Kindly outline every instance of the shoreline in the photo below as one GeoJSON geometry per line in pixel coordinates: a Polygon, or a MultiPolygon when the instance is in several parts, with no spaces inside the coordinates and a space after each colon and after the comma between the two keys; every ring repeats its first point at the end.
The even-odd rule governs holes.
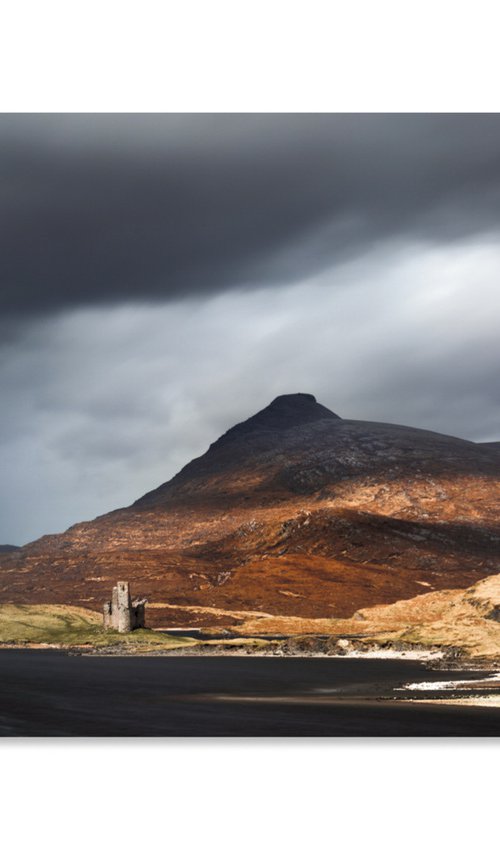
{"type": "MultiPolygon", "coordinates": [[[[441,650],[410,649],[406,650],[390,649],[369,649],[365,651],[357,650],[335,653],[306,650],[300,651],[284,651],[279,648],[272,650],[252,650],[251,646],[246,647],[235,643],[234,648],[224,647],[214,641],[187,648],[176,647],[169,649],[154,649],[142,651],[132,651],[112,646],[100,647],[89,644],[71,645],[51,643],[28,643],[24,644],[0,643],[0,650],[49,650],[69,652],[74,654],[116,657],[175,656],[179,657],[206,656],[224,656],[294,658],[323,658],[354,659],[413,660],[425,662],[444,659],[445,653],[441,650]]],[[[253,638],[248,638],[249,644],[253,638]]]]}
{"type": "Polygon", "coordinates": [[[154,648],[142,650],[130,650],[121,646],[95,646],[91,644],[70,645],[59,643],[0,643],[0,650],[39,650],[64,652],[80,656],[119,657],[249,657],[264,657],[285,659],[290,658],[321,658],[326,659],[415,661],[471,671],[478,670],[493,674],[500,671],[500,658],[475,657],[450,655],[443,649],[434,648],[430,649],[416,648],[401,649],[389,648],[374,648],[346,650],[336,653],[307,649],[301,650],[289,649],[281,643],[276,643],[276,648],[262,649],[253,649],[251,643],[259,641],[259,638],[245,638],[249,645],[220,641],[201,642],[191,647],[154,648]]]}
{"type": "MultiPolygon", "coordinates": [[[[497,695],[476,696],[449,698],[423,699],[406,700],[414,704],[440,705],[451,706],[477,707],[484,708],[496,709],[500,708],[500,693],[497,695]]],[[[400,700],[401,702],[405,700],[400,700]]]]}

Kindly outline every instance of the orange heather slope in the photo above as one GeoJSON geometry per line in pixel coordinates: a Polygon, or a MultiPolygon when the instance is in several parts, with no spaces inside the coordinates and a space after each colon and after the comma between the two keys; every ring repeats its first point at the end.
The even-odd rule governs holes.
{"type": "Polygon", "coordinates": [[[241,614],[242,622],[231,629],[243,636],[252,634],[315,635],[330,636],[331,640],[322,644],[323,648],[308,641],[302,646],[309,649],[337,653],[339,646],[337,639],[344,638],[344,650],[397,646],[400,650],[415,648],[460,649],[461,655],[500,661],[500,573],[482,580],[465,590],[456,589],[430,592],[391,604],[377,605],[357,611],[352,618],[344,619],[311,619],[292,617],[261,616],[253,613],[241,614]]]}
{"type": "MultiPolygon", "coordinates": [[[[159,606],[150,609],[149,622],[155,625],[189,624],[185,614],[160,606],[165,603],[229,610],[249,610],[296,617],[347,617],[360,608],[405,599],[432,590],[463,588],[500,571],[500,452],[492,445],[482,445],[418,429],[388,424],[343,420],[305,394],[279,396],[267,408],[226,432],[203,456],[192,461],[171,480],[129,506],[75,526],[62,534],[46,536],[0,558],[0,603],[67,603],[99,609],[117,579],[129,579],[134,589],[159,606]]],[[[211,624],[210,612],[198,617],[198,624],[211,624]]],[[[220,615],[213,624],[225,625],[220,615]]]]}

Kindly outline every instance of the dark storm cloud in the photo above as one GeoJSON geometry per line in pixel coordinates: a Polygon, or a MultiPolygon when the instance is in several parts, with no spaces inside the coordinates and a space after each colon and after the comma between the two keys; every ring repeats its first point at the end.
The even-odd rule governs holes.
{"type": "Polygon", "coordinates": [[[402,423],[482,441],[500,439],[498,312],[500,308],[500,116],[233,115],[223,116],[5,116],[0,116],[0,396],[3,405],[0,420],[0,543],[20,543],[131,502],[170,477],[227,429],[286,392],[310,392],[343,417],[402,423]]]}
{"type": "Polygon", "coordinates": [[[497,228],[500,210],[500,120],[499,116],[457,115],[423,116],[329,115],[5,116],[0,117],[0,306],[4,314],[32,314],[90,304],[110,304],[131,300],[156,300],[211,293],[233,287],[268,285],[300,278],[387,239],[443,241],[497,228]]]}

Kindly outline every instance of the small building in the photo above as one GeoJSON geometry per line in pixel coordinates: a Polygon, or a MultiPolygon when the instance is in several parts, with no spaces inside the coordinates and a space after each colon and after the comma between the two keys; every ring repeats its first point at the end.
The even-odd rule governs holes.
{"type": "Polygon", "coordinates": [[[138,599],[131,601],[129,586],[128,582],[119,582],[113,588],[111,601],[104,602],[103,611],[103,624],[105,629],[112,629],[122,633],[127,633],[138,628],[145,628],[145,609],[146,599],[138,599]]]}

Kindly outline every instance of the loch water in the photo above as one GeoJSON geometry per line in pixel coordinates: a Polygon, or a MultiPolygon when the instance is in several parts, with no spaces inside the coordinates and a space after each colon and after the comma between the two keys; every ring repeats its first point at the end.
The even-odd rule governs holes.
{"type": "Polygon", "coordinates": [[[350,658],[166,656],[141,657],[74,655],[55,650],[0,649],[0,735],[28,737],[81,736],[104,737],[248,737],[433,736],[500,736],[500,708],[416,704],[402,687],[408,682],[475,679],[479,673],[434,669],[417,661],[350,658]]]}

